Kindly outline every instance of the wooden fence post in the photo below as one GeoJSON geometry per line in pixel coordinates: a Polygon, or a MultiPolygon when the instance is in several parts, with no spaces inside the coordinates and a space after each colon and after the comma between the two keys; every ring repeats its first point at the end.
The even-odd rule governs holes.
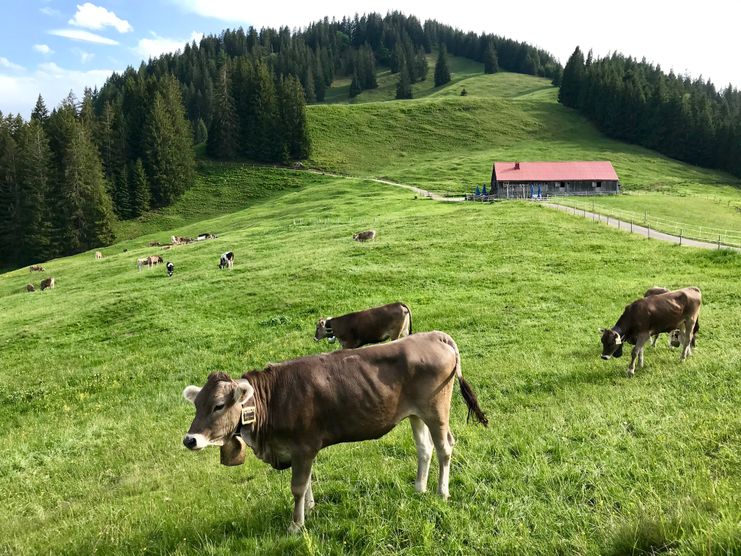
{"type": "Polygon", "coordinates": [[[679,243],[680,247],[682,245],[682,241],[683,231],[684,230],[680,229],[679,239],[679,243]]]}

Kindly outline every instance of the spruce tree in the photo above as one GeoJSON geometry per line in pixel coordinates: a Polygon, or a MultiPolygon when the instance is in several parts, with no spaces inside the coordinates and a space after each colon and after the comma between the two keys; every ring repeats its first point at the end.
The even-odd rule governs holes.
{"type": "Polygon", "coordinates": [[[131,166],[129,181],[131,188],[131,215],[135,217],[139,216],[150,208],[151,197],[150,186],[148,182],[144,166],[141,159],[137,159],[135,163],[131,166]]]}
{"type": "Polygon", "coordinates": [[[447,63],[447,53],[445,45],[441,45],[435,67],[435,72],[434,77],[435,87],[439,87],[451,81],[451,77],[447,63]]]}
{"type": "Polygon", "coordinates": [[[239,123],[234,101],[232,97],[226,65],[221,69],[221,75],[218,85],[215,90],[214,111],[212,122],[207,134],[208,140],[206,151],[208,155],[214,158],[226,160],[231,160],[235,158],[239,149],[239,123]]]}
{"type": "Polygon", "coordinates": [[[349,97],[354,98],[362,92],[362,88],[360,82],[357,70],[356,68],[353,72],[353,75],[349,91],[349,97]]]}
{"type": "Polygon", "coordinates": [[[426,80],[429,68],[426,54],[423,48],[420,47],[417,53],[415,60],[415,71],[416,77],[418,81],[422,81],[426,80]]]}
{"type": "Polygon", "coordinates": [[[21,215],[18,176],[18,151],[16,142],[13,137],[10,116],[4,119],[0,112],[0,264],[9,265],[17,260],[17,241],[21,215]]]}
{"type": "Polygon", "coordinates": [[[493,74],[497,72],[499,68],[497,55],[493,44],[490,42],[484,54],[484,74],[493,74]]]}
{"type": "Polygon", "coordinates": [[[208,138],[208,130],[203,119],[199,117],[196,123],[196,126],[194,132],[194,142],[196,145],[201,144],[206,142],[208,138]]]}
{"type": "Polygon", "coordinates": [[[559,90],[558,101],[566,106],[577,108],[579,100],[585,73],[584,64],[584,57],[578,45],[564,68],[561,80],[561,85],[559,90]]]}
{"type": "Polygon", "coordinates": [[[411,79],[409,75],[409,70],[405,61],[403,61],[399,72],[399,80],[396,91],[396,99],[412,99],[412,94],[411,79]]]}
{"type": "Polygon", "coordinates": [[[310,152],[310,139],[307,122],[304,97],[300,82],[294,76],[287,76],[280,81],[278,90],[279,98],[279,112],[282,126],[277,136],[283,138],[285,155],[293,159],[307,159],[310,152]]]}
{"type": "Polygon", "coordinates": [[[31,115],[31,120],[35,120],[41,122],[39,123],[45,124],[48,119],[49,115],[47,108],[41,94],[39,94],[34,108],[31,115]]]}
{"type": "Polygon", "coordinates": [[[21,187],[20,207],[22,216],[20,228],[16,239],[20,246],[20,256],[17,261],[18,265],[47,259],[49,255],[49,237],[51,233],[48,210],[46,202],[49,189],[51,173],[51,152],[46,134],[43,127],[43,117],[35,117],[24,127],[19,137],[19,169],[18,176],[21,187]]]}

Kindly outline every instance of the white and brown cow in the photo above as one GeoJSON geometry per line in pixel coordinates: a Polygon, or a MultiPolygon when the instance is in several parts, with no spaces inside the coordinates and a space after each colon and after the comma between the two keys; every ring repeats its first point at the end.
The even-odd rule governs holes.
{"type": "Polygon", "coordinates": [[[405,303],[398,302],[336,317],[329,317],[319,320],[317,324],[314,338],[316,342],[327,337],[331,344],[337,339],[340,343],[343,349],[357,348],[364,345],[398,339],[412,334],[412,316],[409,308],[405,303]]]}
{"type": "Polygon", "coordinates": [[[354,233],[352,237],[354,241],[363,242],[374,240],[376,236],[376,230],[366,230],[368,231],[363,231],[354,233]]]}
{"type": "MultiPolygon", "coordinates": [[[[682,330],[676,329],[669,333],[669,346],[675,348],[679,347],[681,344],[681,340],[682,330]]],[[[670,291],[669,289],[662,287],[655,286],[648,289],[644,294],[645,297],[666,293],[670,291]]],[[[691,348],[695,348],[696,344],[696,336],[699,329],[699,317],[695,324],[695,329],[694,327],[691,343],[691,348]]],[[[658,333],[651,336],[651,346],[654,347],[660,334],[658,333]]]]}
{"type": "Polygon", "coordinates": [[[601,357],[606,360],[613,356],[618,357],[622,355],[623,343],[627,342],[634,345],[628,370],[628,376],[634,376],[636,357],[639,361],[639,366],[643,367],[643,354],[645,343],[654,335],[664,332],[671,333],[675,330],[680,330],[682,345],[680,361],[684,361],[691,352],[691,346],[700,310],[702,298],[700,290],[695,287],[687,287],[682,289],[648,296],[637,300],[627,306],[615,325],[610,329],[601,329],[603,350],[601,357]]]}
{"type": "Polygon", "coordinates": [[[417,450],[418,465],[415,486],[417,491],[425,492],[433,445],[439,461],[438,493],[447,500],[449,493],[449,470],[454,439],[449,429],[449,417],[454,381],[457,377],[470,415],[486,426],[488,422],[471,388],[462,376],[459,352],[453,339],[442,331],[417,334],[385,344],[315,355],[268,366],[264,371],[251,371],[234,381],[224,373],[210,374],[204,387],[188,386],[182,395],[195,405],[196,415],[182,443],[191,450],[199,450],[211,445],[221,446],[223,459],[225,453],[231,456],[242,440],[251,448],[257,457],[277,469],[292,468],[291,490],[294,500],[293,518],[288,532],[297,533],[303,525],[305,509],[312,508],[311,470],[314,459],[321,449],[338,443],[377,439],[391,431],[400,421],[409,417],[417,450]]]}

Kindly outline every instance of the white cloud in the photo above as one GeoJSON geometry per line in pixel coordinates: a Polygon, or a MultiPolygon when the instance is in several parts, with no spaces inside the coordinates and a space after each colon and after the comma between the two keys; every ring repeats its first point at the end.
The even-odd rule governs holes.
{"type": "Polygon", "coordinates": [[[95,56],[95,54],[90,52],[85,51],[79,48],[73,48],[71,51],[78,56],[82,64],[85,64],[91,61],[95,56]]]}
{"type": "Polygon", "coordinates": [[[59,10],[46,6],[42,8],[40,8],[40,12],[45,15],[52,17],[59,17],[61,16],[61,12],[59,10]]]}
{"type": "Polygon", "coordinates": [[[189,38],[175,39],[171,38],[161,37],[152,32],[153,38],[140,39],[137,45],[134,49],[142,58],[147,59],[157,57],[165,53],[174,52],[183,49],[186,43],[189,43],[194,40],[198,43],[203,36],[203,33],[193,31],[189,38]]]}
{"type": "Polygon", "coordinates": [[[0,56],[0,68],[4,68],[14,70],[24,70],[23,66],[21,66],[10,61],[8,58],[0,56]]]}
{"type": "Polygon", "coordinates": [[[32,49],[44,55],[49,55],[54,53],[54,52],[48,45],[44,44],[34,44],[32,49]]]}
{"type": "Polygon", "coordinates": [[[70,29],[61,29],[57,30],[52,30],[48,32],[50,34],[79,41],[108,45],[118,45],[119,43],[112,39],[93,33],[87,31],[70,29]]]}
{"type": "Polygon", "coordinates": [[[98,30],[108,26],[114,27],[120,33],[126,33],[134,30],[128,21],[120,18],[113,12],[103,7],[97,6],[89,2],[87,2],[81,5],[77,4],[77,11],[74,17],[67,22],[72,25],[89,29],[98,30]]]}
{"type": "Polygon", "coordinates": [[[20,76],[7,75],[0,66],[0,89],[3,93],[0,103],[0,109],[4,113],[19,113],[25,117],[29,116],[39,93],[43,96],[48,107],[52,107],[66,97],[71,89],[80,97],[85,87],[100,87],[113,72],[121,70],[99,69],[84,71],[66,69],[52,62],[47,62],[38,65],[34,72],[27,72],[20,76]]]}

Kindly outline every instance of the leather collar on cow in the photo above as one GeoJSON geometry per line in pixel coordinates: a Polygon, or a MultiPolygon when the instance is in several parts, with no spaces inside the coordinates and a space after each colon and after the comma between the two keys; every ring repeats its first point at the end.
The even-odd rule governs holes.
{"type": "Polygon", "coordinates": [[[325,336],[329,338],[334,336],[331,324],[332,319],[326,319],[325,322],[324,326],[325,330],[325,336]]]}
{"type": "Polygon", "coordinates": [[[619,326],[615,325],[617,326],[612,327],[612,330],[618,334],[621,340],[621,342],[624,342],[626,338],[625,335],[619,326]]]}

